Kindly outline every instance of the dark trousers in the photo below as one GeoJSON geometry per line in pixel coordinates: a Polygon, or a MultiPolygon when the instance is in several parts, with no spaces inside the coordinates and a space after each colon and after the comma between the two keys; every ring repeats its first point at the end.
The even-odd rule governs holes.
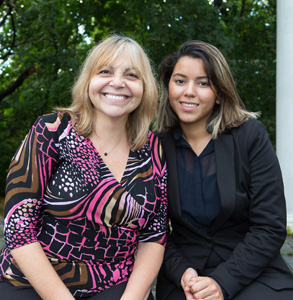
{"type": "MultiPolygon", "coordinates": [[[[32,287],[16,287],[9,283],[4,282],[0,282],[0,299],[7,300],[42,300],[41,298],[32,287]]],[[[85,298],[75,297],[76,300],[119,300],[121,297],[126,287],[127,281],[117,285],[110,288],[109,289],[90,297],[85,298]]],[[[151,292],[147,300],[154,300],[151,292]]]]}

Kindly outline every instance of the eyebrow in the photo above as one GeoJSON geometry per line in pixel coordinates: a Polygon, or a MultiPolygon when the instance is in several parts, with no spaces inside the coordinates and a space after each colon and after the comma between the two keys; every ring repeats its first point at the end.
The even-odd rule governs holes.
{"type": "Polygon", "coordinates": [[[175,77],[173,76],[178,76],[186,78],[187,76],[183,74],[179,73],[176,73],[171,76],[175,77]]]}
{"type": "MultiPolygon", "coordinates": [[[[176,73],[171,76],[179,76],[185,78],[187,78],[187,76],[183,74],[179,73],[176,73]]],[[[208,76],[200,76],[198,77],[196,78],[198,79],[208,79],[208,76]]]]}
{"type": "MultiPolygon", "coordinates": [[[[130,70],[132,70],[136,71],[137,70],[133,67],[127,67],[129,68],[125,68],[124,71],[126,71],[126,72],[130,70]]],[[[112,69],[113,71],[115,68],[115,67],[107,65],[103,65],[102,67],[108,67],[112,69]]]]}

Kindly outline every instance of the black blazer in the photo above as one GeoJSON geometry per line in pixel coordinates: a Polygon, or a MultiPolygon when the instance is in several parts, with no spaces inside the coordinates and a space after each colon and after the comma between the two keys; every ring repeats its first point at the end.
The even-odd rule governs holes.
{"type": "Polygon", "coordinates": [[[163,265],[159,274],[157,284],[157,298],[162,300],[175,285],[179,286],[182,275],[188,267],[193,267],[203,276],[211,276],[223,287],[231,298],[255,280],[262,282],[276,290],[293,287],[293,275],[279,253],[286,237],[286,209],[281,172],[275,152],[271,144],[266,130],[262,123],[256,120],[249,120],[239,127],[219,136],[215,141],[215,148],[217,180],[221,199],[221,211],[212,224],[208,232],[193,225],[181,214],[175,144],[172,133],[164,133],[158,134],[161,138],[168,165],[168,196],[169,202],[168,211],[172,226],[172,232],[168,239],[163,265]]]}

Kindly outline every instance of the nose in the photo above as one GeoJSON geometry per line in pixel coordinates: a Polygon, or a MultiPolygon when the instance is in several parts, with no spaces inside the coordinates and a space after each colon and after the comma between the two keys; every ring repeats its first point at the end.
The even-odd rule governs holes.
{"type": "Polygon", "coordinates": [[[125,83],[122,75],[118,74],[115,74],[110,82],[110,86],[111,86],[116,89],[122,88],[125,87],[125,83]]]}
{"type": "Polygon", "coordinates": [[[195,97],[196,95],[196,88],[194,83],[193,82],[189,82],[186,86],[186,88],[184,92],[184,95],[187,97],[195,97]]]}

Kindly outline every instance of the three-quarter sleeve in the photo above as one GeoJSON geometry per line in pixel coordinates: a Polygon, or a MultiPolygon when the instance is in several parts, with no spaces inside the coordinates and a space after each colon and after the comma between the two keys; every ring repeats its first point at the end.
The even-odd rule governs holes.
{"type": "Polygon", "coordinates": [[[158,138],[152,132],[150,135],[150,145],[152,158],[153,170],[153,175],[155,194],[155,201],[156,203],[154,212],[146,224],[146,226],[140,231],[139,242],[156,242],[166,246],[167,218],[167,167],[166,160],[164,156],[161,143],[158,138]]]}
{"type": "Polygon", "coordinates": [[[60,120],[57,113],[51,115],[43,116],[38,118],[22,142],[12,159],[9,167],[6,184],[4,219],[4,235],[6,243],[9,249],[15,248],[38,241],[37,240],[37,224],[42,206],[42,202],[48,181],[58,162],[57,135],[55,134],[58,130],[60,120]]]}

